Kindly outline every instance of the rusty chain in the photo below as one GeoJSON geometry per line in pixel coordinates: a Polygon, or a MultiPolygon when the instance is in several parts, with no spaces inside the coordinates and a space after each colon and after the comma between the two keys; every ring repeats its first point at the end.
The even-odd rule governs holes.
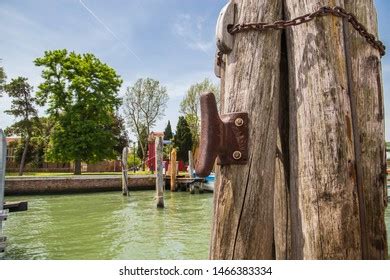
{"type": "Polygon", "coordinates": [[[367,28],[363,24],[359,22],[355,15],[346,11],[344,8],[337,6],[333,7],[329,7],[325,6],[314,12],[303,15],[298,17],[291,20],[279,20],[272,23],[261,22],[257,23],[248,23],[238,24],[230,26],[228,30],[230,34],[234,35],[241,32],[253,30],[260,31],[270,29],[274,29],[279,30],[309,22],[319,17],[330,15],[346,19],[359,33],[371,46],[378,50],[381,56],[385,56],[385,46],[381,41],[377,40],[375,36],[367,31],[367,28]]]}

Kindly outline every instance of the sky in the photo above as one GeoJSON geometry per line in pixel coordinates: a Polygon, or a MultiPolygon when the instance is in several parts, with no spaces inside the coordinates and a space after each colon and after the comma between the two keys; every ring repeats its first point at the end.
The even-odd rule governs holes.
{"type": "MultiPolygon", "coordinates": [[[[170,97],[164,118],[156,123],[155,131],[163,131],[169,119],[174,129],[179,115],[179,106],[189,86],[208,77],[215,83],[219,83],[213,72],[215,48],[215,26],[218,15],[227,0],[107,0],[0,0],[0,58],[9,80],[18,76],[26,76],[35,89],[42,80],[40,77],[42,69],[33,65],[34,59],[43,55],[45,50],[66,49],[80,53],[90,52],[115,69],[124,81],[120,93],[121,98],[127,89],[139,78],[149,77],[158,80],[165,86],[170,97]]],[[[390,141],[390,105],[390,97],[387,93],[390,89],[390,16],[390,0],[375,0],[378,13],[380,39],[388,46],[389,54],[382,58],[385,104],[386,139],[390,141]]],[[[0,102],[0,128],[5,128],[13,123],[14,119],[2,112],[10,107],[9,97],[1,97],[0,102]]],[[[44,107],[39,114],[44,115],[44,107]]]]}

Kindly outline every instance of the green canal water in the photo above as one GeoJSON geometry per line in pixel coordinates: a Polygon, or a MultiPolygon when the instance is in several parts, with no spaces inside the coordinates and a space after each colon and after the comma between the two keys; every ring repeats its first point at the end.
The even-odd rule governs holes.
{"type": "Polygon", "coordinates": [[[9,218],[6,222],[4,231],[8,239],[6,251],[3,259],[134,259],[207,259],[210,235],[212,208],[212,194],[208,193],[191,195],[187,192],[165,193],[165,209],[157,209],[154,197],[155,193],[151,191],[139,191],[131,193],[131,197],[123,197],[120,192],[87,194],[13,197],[6,197],[7,200],[27,200],[29,204],[29,211],[9,214],[9,218]]]}
{"type": "MultiPolygon", "coordinates": [[[[208,255],[212,210],[212,194],[208,193],[193,195],[183,192],[173,193],[165,192],[165,209],[156,209],[154,198],[155,193],[151,191],[131,192],[131,197],[123,197],[119,192],[87,194],[13,197],[7,197],[7,201],[26,200],[30,203],[28,212],[11,213],[5,224],[5,234],[8,238],[8,247],[3,259],[206,259],[208,255]]],[[[390,205],[386,211],[387,232],[390,236],[390,205]]]]}

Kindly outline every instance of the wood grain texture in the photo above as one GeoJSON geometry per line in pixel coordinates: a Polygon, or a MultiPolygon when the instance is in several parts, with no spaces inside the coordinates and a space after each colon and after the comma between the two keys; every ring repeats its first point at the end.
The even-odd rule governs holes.
{"type": "Polygon", "coordinates": [[[176,192],[176,185],[177,167],[177,163],[176,165],[177,159],[177,152],[175,148],[173,148],[170,155],[170,191],[174,192],[175,190],[176,192]]]}
{"type": "MultiPolygon", "coordinates": [[[[5,181],[6,167],[6,148],[7,146],[6,141],[6,137],[2,129],[0,129],[0,214],[2,214],[4,202],[5,181]]],[[[0,240],[0,253],[4,250],[6,244],[0,240]]],[[[0,239],[2,238],[2,223],[3,223],[2,219],[0,219],[0,239]]]]}
{"type": "Polygon", "coordinates": [[[128,184],[128,162],[127,164],[128,158],[128,147],[124,147],[122,151],[122,159],[121,163],[122,171],[122,195],[127,196],[129,195],[128,184]]]}
{"type": "MultiPolygon", "coordinates": [[[[289,29],[287,38],[289,65],[290,107],[290,157],[291,171],[290,176],[292,239],[292,259],[358,259],[362,257],[361,247],[358,200],[356,179],[354,142],[350,98],[348,91],[347,67],[344,51],[343,21],[339,18],[327,16],[299,26],[289,29]]],[[[291,1],[285,0],[286,18],[293,18],[316,10],[322,6],[344,6],[344,0],[317,0],[291,1]]]]}
{"type": "Polygon", "coordinates": [[[189,150],[188,153],[188,162],[189,160],[188,168],[189,178],[193,178],[194,176],[194,167],[193,158],[193,154],[191,150],[189,150]]]}
{"type": "Polygon", "coordinates": [[[164,208],[164,188],[163,167],[163,141],[162,137],[158,136],[155,139],[155,154],[156,160],[155,158],[156,164],[156,192],[157,208],[164,208]]]}
{"type": "MultiPolygon", "coordinates": [[[[216,186],[214,202],[214,218],[210,251],[210,259],[274,259],[273,244],[273,226],[274,180],[277,120],[278,116],[279,88],[280,32],[268,31],[266,32],[251,32],[236,34],[234,40],[234,46],[232,51],[226,58],[226,69],[222,70],[223,80],[222,113],[245,111],[249,113],[249,148],[250,154],[249,163],[244,166],[221,166],[216,186]]],[[[280,19],[282,7],[280,0],[259,0],[255,1],[243,0],[236,0],[235,18],[237,23],[243,22],[273,21],[280,19]]]]}
{"type": "MultiPolygon", "coordinates": [[[[346,21],[344,26],[347,45],[346,52],[349,74],[350,94],[354,98],[356,106],[356,113],[353,117],[357,127],[354,130],[355,146],[359,159],[356,166],[361,170],[360,181],[363,195],[360,199],[364,207],[365,222],[364,227],[366,247],[365,259],[385,259],[387,255],[386,229],[384,221],[384,214],[387,197],[385,196],[386,186],[386,161],[384,127],[384,108],[380,56],[379,52],[370,46],[346,21]]],[[[372,0],[345,0],[345,9],[355,14],[358,20],[366,26],[369,32],[378,36],[376,11],[372,0]]]]}
{"type": "MultiPolygon", "coordinates": [[[[6,141],[6,137],[2,129],[0,129],[0,210],[3,210],[4,199],[5,181],[6,159],[6,148],[7,146],[6,141]]],[[[1,223],[0,225],[0,230],[1,228],[1,223]]]]}

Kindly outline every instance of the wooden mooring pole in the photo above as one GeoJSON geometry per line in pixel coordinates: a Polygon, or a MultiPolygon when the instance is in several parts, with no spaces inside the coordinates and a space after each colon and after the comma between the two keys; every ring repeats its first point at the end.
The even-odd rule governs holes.
{"type": "Polygon", "coordinates": [[[188,166],[189,178],[193,178],[194,176],[194,169],[193,154],[191,150],[189,150],[188,153],[189,164],[188,166]]]}
{"type": "Polygon", "coordinates": [[[125,147],[123,148],[121,165],[122,167],[122,193],[124,196],[128,196],[129,195],[128,184],[128,162],[127,164],[128,156],[128,147],[125,147]]]}
{"type": "MultiPolygon", "coordinates": [[[[226,49],[217,73],[221,76],[221,114],[245,111],[249,117],[249,159],[247,165],[224,165],[217,169],[218,175],[214,195],[214,217],[209,257],[213,259],[387,259],[386,229],[384,222],[386,165],[385,161],[384,114],[380,54],[352,26],[347,20],[329,14],[307,23],[288,27],[285,31],[275,30],[253,30],[234,34],[231,51],[226,49]]],[[[317,10],[323,6],[342,6],[348,13],[353,13],[369,32],[377,36],[376,14],[373,0],[338,1],[322,0],[309,1],[289,0],[265,0],[255,1],[231,0],[236,6],[228,24],[264,22],[272,22],[282,19],[289,20],[317,10]]]]}
{"type": "MultiPolygon", "coordinates": [[[[310,23],[289,29],[287,39],[289,63],[290,105],[290,150],[291,168],[290,173],[292,240],[292,258],[301,259],[382,259],[387,257],[386,232],[384,222],[384,180],[385,162],[382,83],[380,65],[380,54],[345,20],[331,16],[327,16],[310,23]]],[[[336,3],[351,13],[375,35],[377,28],[375,8],[372,0],[342,1],[336,3]]],[[[286,13],[292,18],[316,9],[321,5],[334,5],[334,1],[313,1],[305,3],[298,1],[286,1],[286,13]]]]}
{"type": "Polygon", "coordinates": [[[175,148],[173,148],[170,155],[170,191],[172,191],[172,192],[176,191],[176,182],[177,168],[176,164],[177,160],[177,152],[175,148]]]}
{"type": "Polygon", "coordinates": [[[2,129],[0,129],[0,254],[4,251],[6,243],[6,237],[2,235],[2,225],[3,221],[7,218],[7,213],[8,211],[3,210],[4,202],[4,191],[5,187],[6,155],[6,139],[2,129]]]}
{"type": "Polygon", "coordinates": [[[156,136],[155,141],[156,172],[156,190],[157,208],[164,208],[164,198],[163,196],[164,192],[164,188],[163,167],[163,140],[162,136],[156,136]]]}
{"type": "MultiPolygon", "coordinates": [[[[348,22],[344,20],[344,38],[346,42],[345,46],[349,91],[351,99],[353,130],[355,149],[357,179],[359,194],[359,206],[361,226],[365,228],[360,230],[364,234],[361,239],[364,246],[363,259],[386,259],[388,255],[387,247],[386,227],[384,221],[384,215],[387,204],[386,185],[386,159],[384,127],[384,112],[383,85],[381,63],[381,58],[378,52],[369,45],[364,40],[348,22]]],[[[349,1],[345,0],[345,9],[352,13],[367,27],[369,32],[379,38],[376,11],[373,0],[359,0],[349,1]]]]}
{"type": "MultiPolygon", "coordinates": [[[[272,259],[274,237],[273,213],[274,181],[276,140],[279,93],[280,32],[252,32],[235,34],[232,51],[224,57],[224,62],[222,67],[221,102],[221,113],[248,112],[249,120],[249,159],[247,165],[231,165],[221,166],[215,187],[214,200],[214,218],[209,258],[214,259],[272,259]]],[[[230,19],[233,23],[275,21],[281,18],[282,12],[281,1],[267,0],[268,1],[233,1],[236,5],[235,17],[230,19]]]]}

